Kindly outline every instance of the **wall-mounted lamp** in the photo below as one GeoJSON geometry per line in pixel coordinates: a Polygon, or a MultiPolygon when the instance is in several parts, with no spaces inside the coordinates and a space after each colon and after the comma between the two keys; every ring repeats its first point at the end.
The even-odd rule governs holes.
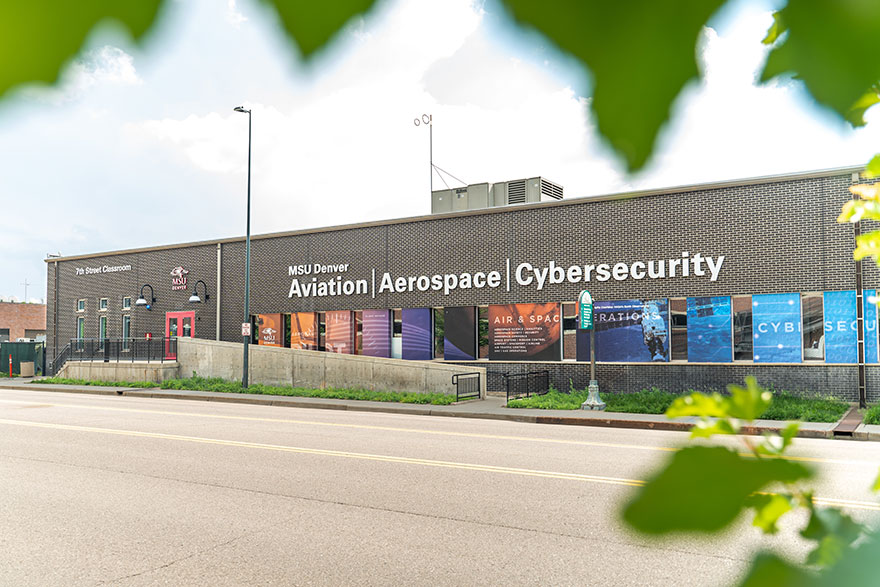
{"type": "Polygon", "coordinates": [[[135,302],[135,306],[145,306],[146,310],[151,310],[152,305],[156,300],[154,293],[153,287],[149,284],[144,284],[141,288],[139,297],[135,302]],[[146,288],[149,287],[151,291],[149,301],[145,298],[144,293],[144,288],[146,288]]]}
{"type": "Polygon", "coordinates": [[[189,303],[201,303],[202,299],[198,295],[197,290],[198,284],[202,283],[204,290],[204,298],[206,302],[210,297],[207,292],[207,288],[205,282],[201,280],[198,280],[195,285],[192,294],[189,299],[189,303]]]}

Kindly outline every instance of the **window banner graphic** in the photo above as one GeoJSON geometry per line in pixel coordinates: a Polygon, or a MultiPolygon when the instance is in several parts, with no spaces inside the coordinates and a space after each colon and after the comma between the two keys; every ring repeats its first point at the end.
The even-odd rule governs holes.
{"type": "Polygon", "coordinates": [[[732,305],[730,297],[698,297],[696,298],[687,298],[687,350],[688,362],[732,362],[733,352],[732,319],[732,305]]]}
{"type": "Polygon", "coordinates": [[[329,311],[325,313],[325,331],[326,335],[325,348],[327,352],[346,354],[354,354],[355,323],[353,311],[329,311]]]}
{"type": "Polygon", "coordinates": [[[822,335],[818,340],[805,342],[805,356],[809,350],[817,349],[820,354],[824,348],[825,363],[856,363],[858,358],[857,306],[856,291],[851,291],[838,291],[824,292],[823,297],[824,326],[822,335]]]}
{"type": "Polygon", "coordinates": [[[556,303],[534,304],[536,303],[522,304],[490,305],[488,309],[488,323],[489,350],[488,359],[493,360],[523,360],[558,361],[561,357],[561,346],[560,342],[561,326],[560,304],[556,303]]]}
{"type": "Polygon", "coordinates": [[[614,362],[665,362],[669,360],[668,329],[669,319],[668,300],[633,300],[599,301],[594,303],[594,327],[596,331],[596,360],[614,362]]]}
{"type": "Polygon", "coordinates": [[[873,300],[877,294],[876,290],[863,290],[864,341],[865,355],[865,363],[870,364],[875,364],[880,362],[880,358],[878,358],[878,309],[876,304],[873,300]]]}
{"type": "Polygon", "coordinates": [[[770,363],[774,362],[787,363],[802,363],[801,312],[800,293],[791,294],[758,294],[752,296],[753,316],[753,356],[755,362],[770,363]]]}
{"type": "Polygon", "coordinates": [[[317,313],[313,312],[299,312],[291,314],[291,323],[290,348],[308,350],[318,350],[318,326],[317,313]]]}
{"type": "Polygon", "coordinates": [[[390,358],[391,354],[391,310],[378,309],[380,310],[364,310],[362,314],[363,328],[362,336],[363,343],[362,354],[368,356],[390,358]]]}
{"type": "Polygon", "coordinates": [[[591,362],[590,349],[591,330],[577,329],[576,332],[576,360],[579,362],[591,362]]]}
{"type": "Polygon", "coordinates": [[[402,358],[410,360],[431,360],[433,339],[432,324],[432,310],[428,308],[419,308],[415,309],[402,309],[402,358]]]}
{"type": "Polygon", "coordinates": [[[268,346],[283,347],[284,328],[281,314],[259,314],[257,317],[258,339],[258,345],[268,346]]]}
{"type": "Polygon", "coordinates": [[[475,360],[477,353],[476,322],[476,309],[472,306],[465,307],[444,307],[444,360],[475,360]]]}

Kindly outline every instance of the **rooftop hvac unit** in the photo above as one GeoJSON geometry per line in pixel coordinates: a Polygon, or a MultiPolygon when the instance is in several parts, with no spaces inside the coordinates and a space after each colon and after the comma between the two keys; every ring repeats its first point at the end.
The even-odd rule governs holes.
{"type": "Polygon", "coordinates": [[[563,199],[563,187],[540,177],[527,179],[515,180],[505,182],[472,184],[466,187],[432,191],[432,214],[469,210],[528,203],[536,203],[563,199]]]}

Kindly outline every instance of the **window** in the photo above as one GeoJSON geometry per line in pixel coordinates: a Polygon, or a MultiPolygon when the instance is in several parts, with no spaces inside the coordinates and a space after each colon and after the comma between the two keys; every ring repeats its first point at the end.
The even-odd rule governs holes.
{"type": "Polygon", "coordinates": [[[86,301],[85,299],[81,299],[77,301],[77,312],[84,312],[86,307],[86,301]]]}
{"type": "Polygon", "coordinates": [[[825,356],[824,349],[825,342],[824,331],[823,298],[822,293],[801,295],[802,309],[803,355],[804,361],[823,361],[825,356]]]}
{"type": "Polygon", "coordinates": [[[362,355],[363,353],[363,311],[354,311],[355,321],[355,348],[353,354],[362,355]]]}
{"type": "Polygon", "coordinates": [[[753,342],[752,301],[751,296],[733,296],[733,332],[734,360],[738,361],[742,360],[751,361],[753,358],[753,342]]]}
{"type": "Polygon", "coordinates": [[[122,298],[122,309],[130,309],[131,307],[131,297],[126,296],[122,298]]]}
{"type": "Polygon", "coordinates": [[[433,308],[433,315],[434,347],[434,359],[444,359],[444,320],[445,314],[443,308],[433,308]]]}
{"type": "Polygon", "coordinates": [[[77,345],[77,350],[82,351],[83,349],[83,345],[82,341],[85,337],[85,317],[78,317],[76,321],[76,339],[79,341],[77,345]]]}
{"type": "Polygon", "coordinates": [[[478,336],[478,359],[488,359],[489,347],[489,340],[488,333],[489,329],[488,306],[478,306],[478,328],[477,332],[478,336]]]}
{"type": "Polygon", "coordinates": [[[0,342],[8,342],[9,340],[10,333],[10,329],[6,328],[2,328],[1,330],[0,328],[0,342]]]}
{"type": "Polygon", "coordinates": [[[670,299],[671,341],[671,360],[678,360],[687,361],[688,357],[687,340],[687,300],[683,298],[670,299]]]}
{"type": "Polygon", "coordinates": [[[99,310],[102,311],[106,311],[108,307],[108,299],[106,298],[100,298],[99,303],[99,310]]]}
{"type": "Polygon", "coordinates": [[[563,317],[563,342],[562,347],[564,360],[577,360],[577,339],[578,317],[578,307],[577,303],[562,303],[563,317]]]}
{"type": "Polygon", "coordinates": [[[395,309],[391,310],[392,318],[391,358],[402,358],[402,309],[395,309]]]}
{"type": "Polygon", "coordinates": [[[124,315],[122,318],[122,326],[121,330],[122,334],[122,351],[129,351],[129,340],[131,337],[131,331],[130,329],[131,319],[130,315],[124,315]]]}
{"type": "MultiPolygon", "coordinates": [[[[99,319],[99,339],[104,340],[107,336],[107,316],[101,316],[99,319]]],[[[103,348],[103,341],[102,346],[103,348]]]]}

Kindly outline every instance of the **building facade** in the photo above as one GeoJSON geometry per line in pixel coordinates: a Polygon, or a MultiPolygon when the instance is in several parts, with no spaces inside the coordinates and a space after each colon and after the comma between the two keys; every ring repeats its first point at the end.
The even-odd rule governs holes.
{"type": "Polygon", "coordinates": [[[13,342],[23,339],[31,341],[36,340],[42,340],[46,334],[47,305],[43,304],[8,302],[0,302],[0,342],[12,341],[13,342]]]}
{"type": "MultiPolygon", "coordinates": [[[[853,226],[835,223],[859,169],[838,170],[592,198],[518,205],[252,237],[250,308],[257,342],[266,329],[274,332],[260,343],[481,365],[500,374],[548,369],[556,388],[585,387],[589,379],[588,336],[577,330],[577,299],[587,289],[596,301],[596,348],[600,389],[620,392],[656,387],[673,391],[721,389],[754,373],[761,383],[797,392],[831,394],[855,402],[863,385],[869,402],[880,398],[877,311],[866,299],[880,286],[876,266],[866,261],[861,268],[863,294],[857,290],[853,226]]],[[[240,342],[243,318],[245,239],[232,239],[48,259],[48,356],[51,360],[72,339],[178,335],[240,342]],[[143,294],[148,300],[156,297],[149,310],[134,303],[143,294]],[[196,281],[205,282],[195,292],[203,302],[189,303],[196,281]]]]}

